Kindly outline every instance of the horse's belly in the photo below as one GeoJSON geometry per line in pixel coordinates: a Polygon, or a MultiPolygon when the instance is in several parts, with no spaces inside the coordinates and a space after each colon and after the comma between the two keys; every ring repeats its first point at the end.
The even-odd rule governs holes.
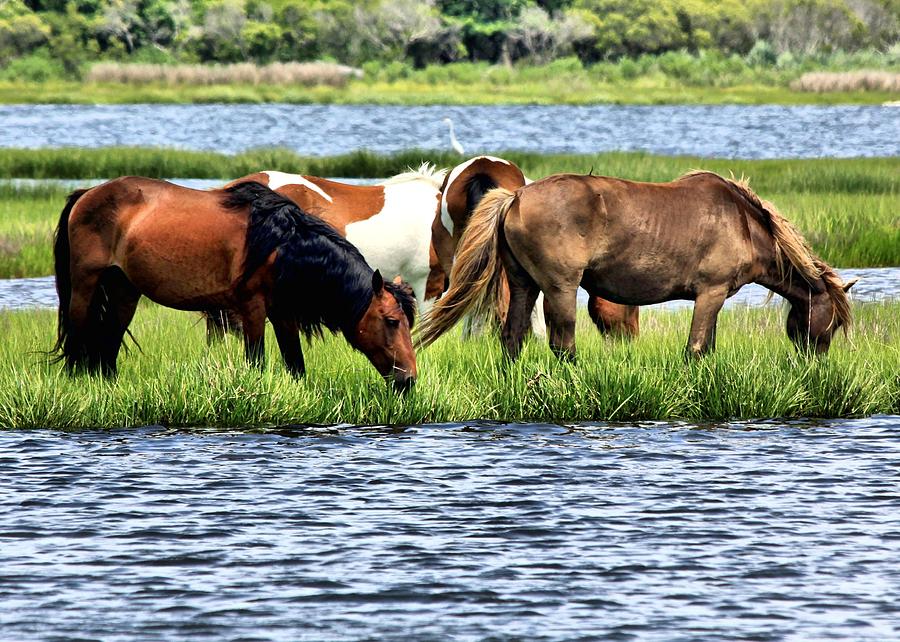
{"type": "Polygon", "coordinates": [[[218,235],[207,233],[205,237],[191,234],[189,228],[182,234],[174,234],[169,231],[144,228],[140,235],[134,235],[129,238],[119,259],[120,265],[134,285],[144,294],[158,303],[180,309],[203,309],[223,303],[237,275],[238,262],[235,249],[232,244],[218,235]]]}
{"type": "Polygon", "coordinates": [[[370,267],[380,270],[385,279],[391,280],[397,276],[413,285],[418,297],[423,297],[425,292],[418,292],[424,285],[430,271],[430,226],[403,225],[373,217],[367,220],[346,225],[346,239],[358,248],[370,267]]]}
{"type": "Polygon", "coordinates": [[[585,270],[581,285],[592,295],[599,296],[617,303],[636,305],[648,305],[676,299],[694,299],[696,294],[693,287],[679,276],[670,276],[652,268],[616,265],[585,270]]]}

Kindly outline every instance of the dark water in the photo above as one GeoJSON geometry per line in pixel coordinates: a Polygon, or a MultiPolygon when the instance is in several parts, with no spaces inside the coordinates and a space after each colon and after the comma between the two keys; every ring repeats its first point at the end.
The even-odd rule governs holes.
{"type": "Polygon", "coordinates": [[[401,428],[294,429],[268,434],[191,434],[158,428],[69,434],[48,431],[0,433],[0,638],[7,640],[692,640],[900,640],[900,416],[814,423],[739,423],[720,425],[441,425],[401,428]]]}
{"type": "Polygon", "coordinates": [[[254,105],[0,105],[0,147],[33,147],[139,145],[235,152],[256,147],[282,146],[309,155],[333,155],[359,149],[390,152],[412,148],[449,149],[448,130],[441,120],[448,116],[455,122],[457,135],[467,152],[513,150],[577,153],[620,150],[642,150],[659,154],[681,154],[735,158],[900,156],[900,109],[881,106],[606,106],[448,106],[300,105],[266,104],[254,105]]]}
{"type": "MultiPolygon", "coordinates": [[[[53,277],[16,279],[0,279],[0,310],[26,309],[40,307],[56,307],[58,303],[53,277]]],[[[858,276],[862,279],[851,289],[853,300],[859,302],[885,301],[900,299],[900,267],[884,268],[840,269],[839,273],[844,280],[858,276]]],[[[766,303],[769,291],[763,287],[752,284],[743,288],[734,296],[726,301],[725,307],[742,306],[760,306],[766,303]]],[[[677,308],[694,305],[689,301],[672,301],[647,308],[677,308]]],[[[586,305],[587,301],[587,292],[579,289],[579,302],[586,305]]],[[[783,300],[779,297],[774,297],[769,301],[769,305],[781,305],[783,300]]]]}

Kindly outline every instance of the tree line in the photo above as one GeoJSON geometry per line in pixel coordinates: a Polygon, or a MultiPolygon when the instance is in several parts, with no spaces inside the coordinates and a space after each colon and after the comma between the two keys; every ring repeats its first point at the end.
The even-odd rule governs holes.
{"type": "Polygon", "coordinates": [[[356,66],[368,62],[401,62],[416,67],[460,61],[486,61],[492,63],[544,63],[574,55],[584,64],[678,51],[713,51],[728,55],[754,55],[773,64],[781,54],[812,55],[841,51],[871,50],[896,52],[900,26],[900,0],[0,0],[0,66],[28,77],[40,76],[44,65],[48,75],[80,76],[88,64],[99,60],[153,63],[226,63],[250,61],[260,64],[325,59],[356,66]]]}

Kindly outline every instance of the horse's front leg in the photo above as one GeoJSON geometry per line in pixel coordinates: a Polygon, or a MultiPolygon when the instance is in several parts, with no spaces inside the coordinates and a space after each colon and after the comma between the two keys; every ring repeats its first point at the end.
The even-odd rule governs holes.
{"type": "Polygon", "coordinates": [[[717,317],[727,296],[727,288],[716,288],[699,293],[695,300],[691,329],[686,350],[686,358],[698,358],[715,348],[717,317]]]}
{"type": "Polygon", "coordinates": [[[245,354],[249,363],[258,368],[263,368],[265,364],[265,352],[264,345],[266,310],[263,298],[260,296],[252,299],[240,310],[240,315],[243,331],[245,354]]]}
{"type": "Polygon", "coordinates": [[[305,373],[305,365],[301,345],[298,326],[295,320],[270,317],[283,360],[288,371],[293,377],[302,377],[305,373]]]}

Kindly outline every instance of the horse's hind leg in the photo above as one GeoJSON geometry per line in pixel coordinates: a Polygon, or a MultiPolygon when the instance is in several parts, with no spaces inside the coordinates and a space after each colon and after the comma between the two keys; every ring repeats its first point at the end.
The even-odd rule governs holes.
{"type": "Polygon", "coordinates": [[[97,343],[97,366],[105,376],[115,376],[117,369],[117,357],[128,327],[134,316],[140,296],[139,292],[131,283],[119,268],[111,268],[106,271],[101,279],[97,295],[101,298],[98,322],[97,343]]]}
{"type": "Polygon", "coordinates": [[[305,365],[300,341],[298,325],[295,320],[274,318],[270,317],[279,347],[287,369],[292,376],[299,377],[305,375],[305,365]]]}
{"type": "Polygon", "coordinates": [[[248,362],[255,367],[262,368],[265,364],[265,355],[264,342],[266,311],[264,302],[261,296],[257,296],[246,303],[239,312],[243,329],[245,353],[248,362]]]}
{"type": "Polygon", "coordinates": [[[639,306],[616,304],[596,296],[590,296],[588,304],[588,314],[601,334],[607,334],[615,337],[629,339],[636,338],[639,334],[639,306]]]}
{"type": "Polygon", "coordinates": [[[512,361],[519,356],[524,339],[531,326],[531,315],[540,291],[537,285],[530,276],[507,251],[502,253],[508,287],[509,299],[506,315],[501,334],[501,338],[506,354],[512,361]]]}
{"type": "Polygon", "coordinates": [[[550,347],[559,359],[574,361],[576,352],[575,343],[575,331],[577,296],[577,285],[580,279],[574,281],[571,285],[567,284],[550,288],[544,291],[544,311],[547,322],[550,347]]]}
{"type": "Polygon", "coordinates": [[[539,291],[536,286],[516,286],[510,285],[510,301],[506,321],[502,330],[501,336],[505,350],[510,359],[514,360],[519,356],[524,339],[531,327],[531,311],[534,307],[539,291]]]}
{"type": "Polygon", "coordinates": [[[727,288],[719,288],[705,291],[698,294],[695,300],[692,322],[686,353],[686,357],[693,357],[698,358],[715,348],[715,340],[717,321],[717,316],[722,307],[727,296],[727,288]]]}
{"type": "Polygon", "coordinates": [[[203,313],[206,321],[207,337],[207,345],[213,345],[222,341],[229,332],[239,337],[242,333],[242,326],[240,318],[236,313],[230,310],[223,310],[210,310],[203,313]]]}
{"type": "MultiPolygon", "coordinates": [[[[93,372],[99,365],[99,352],[98,341],[99,337],[97,299],[98,287],[103,273],[102,269],[80,269],[72,272],[72,287],[68,307],[63,354],[67,367],[71,370],[85,369],[93,372]]],[[[67,305],[64,301],[60,305],[67,305]]]]}

